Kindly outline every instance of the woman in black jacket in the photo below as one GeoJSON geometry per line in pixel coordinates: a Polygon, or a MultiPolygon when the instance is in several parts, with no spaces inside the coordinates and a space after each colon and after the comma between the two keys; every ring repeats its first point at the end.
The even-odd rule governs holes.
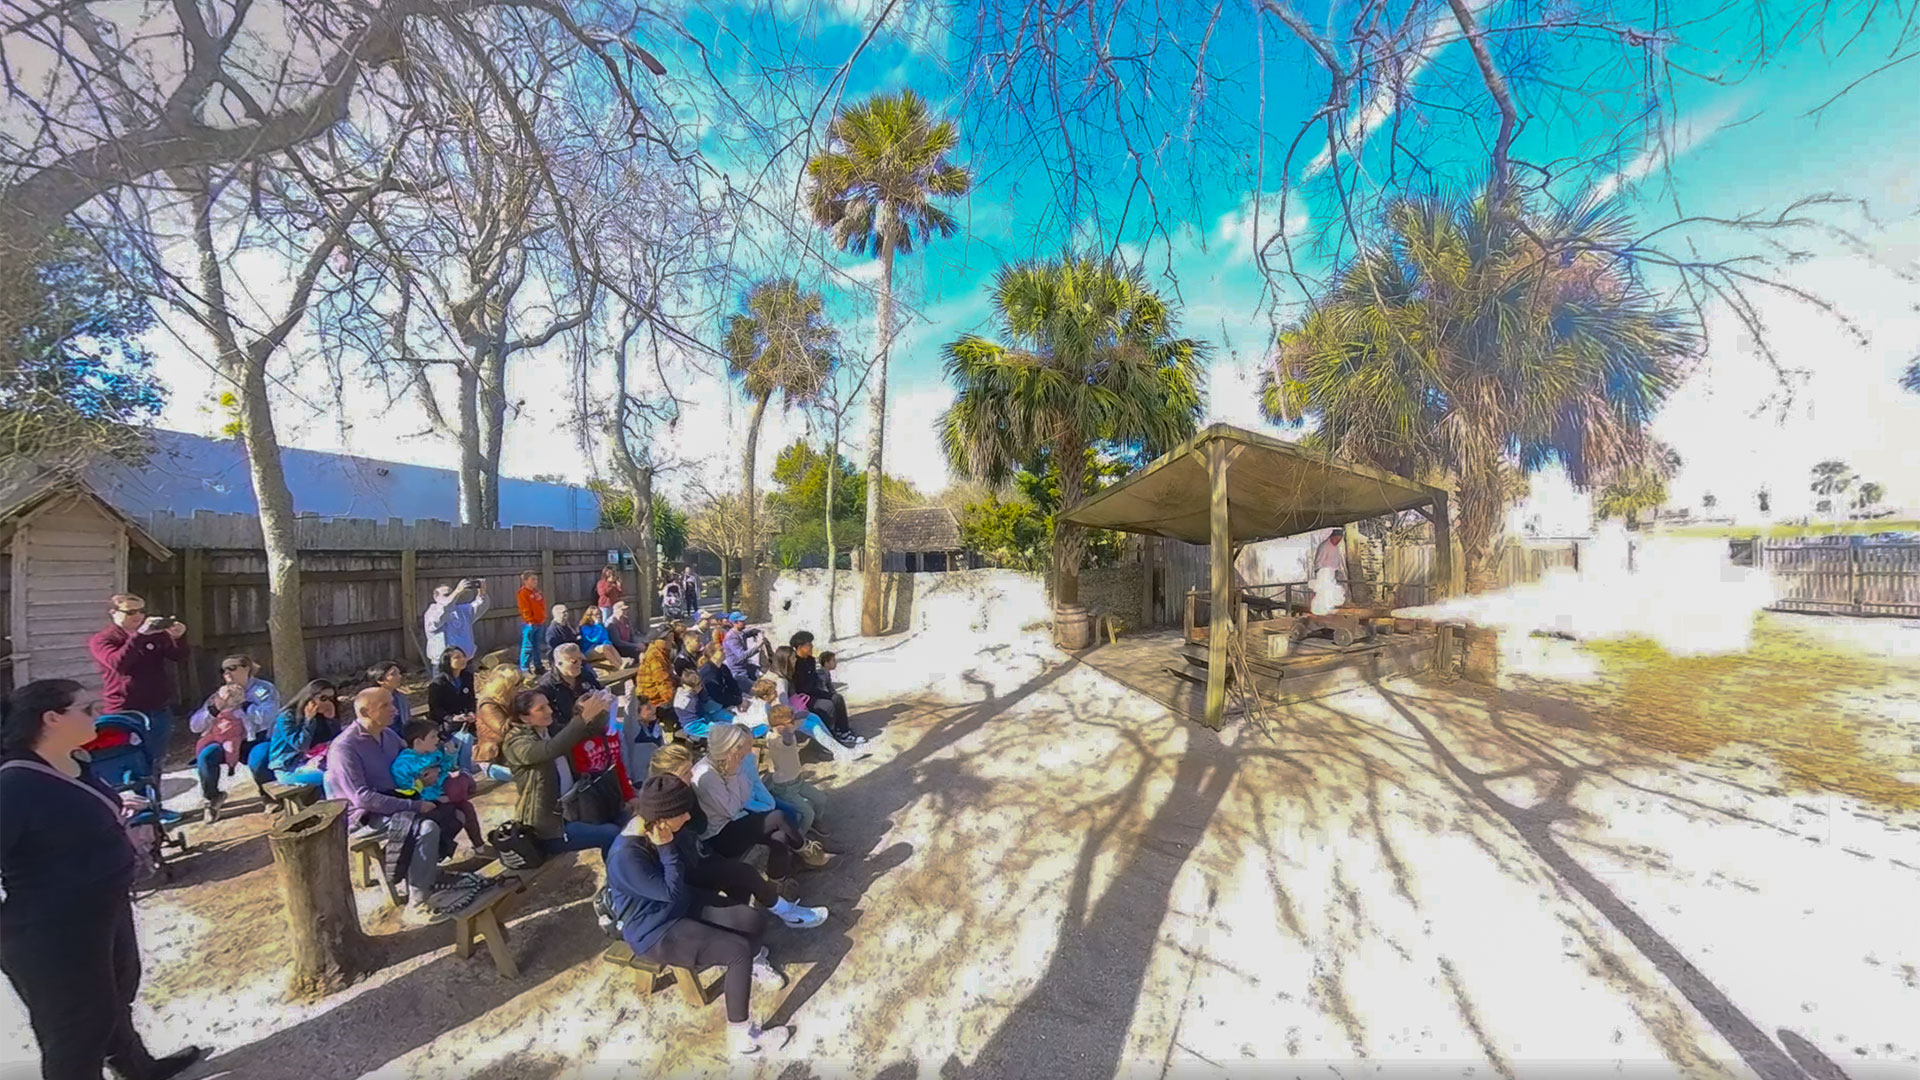
{"type": "Polygon", "coordinates": [[[23,1001],[40,1047],[44,1080],[99,1080],[106,1064],[128,1080],[167,1080],[196,1063],[204,1052],[195,1046],[155,1060],[132,1025],[131,1008],[142,972],[129,894],[140,862],[112,789],[86,776],[73,754],[93,738],[99,695],[70,680],[37,680],[0,701],[0,880],[7,897],[0,905],[0,966],[23,1001]]]}
{"type": "Polygon", "coordinates": [[[459,647],[448,647],[442,655],[435,678],[428,684],[428,718],[445,727],[450,725],[471,724],[477,708],[474,675],[469,657],[459,647]]]}

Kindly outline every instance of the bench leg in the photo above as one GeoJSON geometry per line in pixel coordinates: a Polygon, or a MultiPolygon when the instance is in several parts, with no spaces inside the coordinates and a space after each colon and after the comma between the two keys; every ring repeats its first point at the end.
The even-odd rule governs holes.
{"type": "Polygon", "coordinates": [[[681,989],[683,996],[692,1007],[701,1008],[707,1003],[706,994],[699,981],[697,974],[687,967],[672,967],[671,971],[675,982],[681,989]]]}
{"type": "Polygon", "coordinates": [[[502,928],[492,909],[483,912],[474,920],[476,930],[484,939],[492,959],[500,975],[508,979],[517,978],[518,972],[510,951],[507,947],[502,928]]]}
{"type": "Polygon", "coordinates": [[[455,942],[456,958],[466,959],[471,953],[475,930],[472,919],[461,917],[455,919],[455,942]]]}
{"type": "Polygon", "coordinates": [[[372,861],[366,853],[355,851],[353,855],[354,868],[353,883],[356,888],[366,888],[371,886],[371,869],[372,861]]]}

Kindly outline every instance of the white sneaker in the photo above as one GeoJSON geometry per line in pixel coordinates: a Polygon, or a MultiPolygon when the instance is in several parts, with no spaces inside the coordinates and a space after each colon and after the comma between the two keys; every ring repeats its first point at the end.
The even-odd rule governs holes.
{"type": "Polygon", "coordinates": [[[794,905],[785,913],[775,912],[787,928],[802,929],[816,928],[823,924],[829,913],[825,907],[807,907],[794,905]]]}
{"type": "Polygon", "coordinates": [[[768,948],[763,946],[754,958],[752,975],[755,983],[765,988],[775,990],[784,988],[788,982],[787,976],[771,963],[768,948]]]}
{"type": "Polygon", "coordinates": [[[792,1026],[786,1025],[765,1030],[756,1022],[747,1022],[739,1024],[730,1024],[733,1034],[733,1045],[735,1054],[741,1056],[752,1056],[783,1049],[792,1039],[794,1032],[792,1026]]]}

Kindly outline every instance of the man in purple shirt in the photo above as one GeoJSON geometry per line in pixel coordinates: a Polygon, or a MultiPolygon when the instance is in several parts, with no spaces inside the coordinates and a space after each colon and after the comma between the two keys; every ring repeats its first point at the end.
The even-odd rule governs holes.
{"type": "Polygon", "coordinates": [[[144,599],[134,594],[116,594],[110,598],[110,626],[93,636],[88,643],[89,652],[102,672],[101,713],[141,712],[147,716],[157,766],[165,761],[175,696],[170,664],[187,660],[191,649],[185,640],[186,625],[147,615],[144,599]]]}
{"type": "Polygon", "coordinates": [[[329,799],[345,799],[350,805],[348,825],[358,837],[373,831],[384,833],[389,816],[409,810],[420,815],[415,832],[414,853],[406,868],[410,903],[423,906],[437,876],[441,837],[438,824],[426,816],[436,808],[433,802],[413,800],[389,793],[393,790],[392,764],[405,746],[391,727],[396,714],[392,693],[376,686],[359,692],[352,701],[356,720],[331,742],[326,765],[324,791],[329,799]]]}

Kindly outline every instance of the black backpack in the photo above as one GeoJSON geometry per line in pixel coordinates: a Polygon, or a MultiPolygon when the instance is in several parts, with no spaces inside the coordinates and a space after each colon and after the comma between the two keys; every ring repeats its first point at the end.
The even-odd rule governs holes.
{"type": "Polygon", "coordinates": [[[530,871],[540,866],[547,857],[536,835],[522,823],[510,820],[492,829],[487,838],[499,860],[507,869],[517,871],[530,871]]]}
{"type": "Polygon", "coordinates": [[[622,925],[613,908],[609,888],[604,885],[594,893],[592,904],[600,929],[611,939],[622,940],[622,925]]]}

